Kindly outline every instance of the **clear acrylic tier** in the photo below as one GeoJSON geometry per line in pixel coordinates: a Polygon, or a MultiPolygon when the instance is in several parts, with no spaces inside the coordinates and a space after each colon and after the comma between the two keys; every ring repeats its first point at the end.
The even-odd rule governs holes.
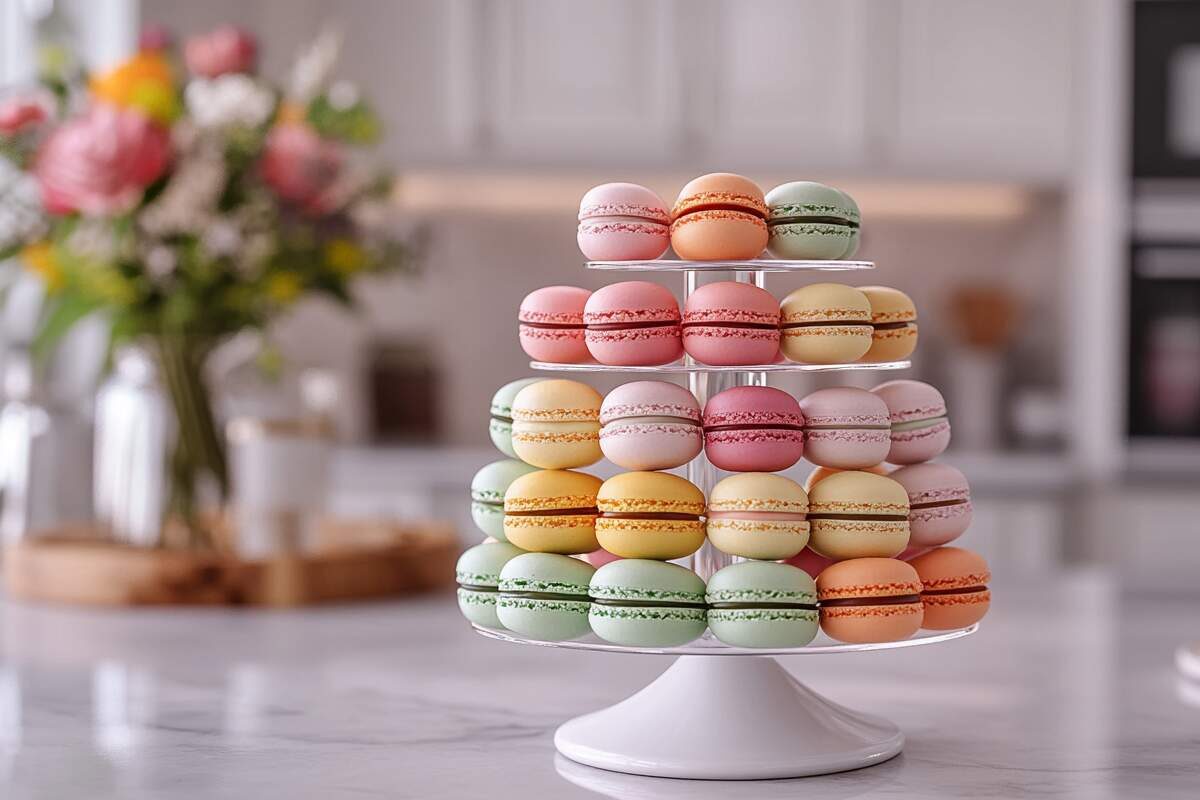
{"type": "Polygon", "coordinates": [[[734,261],[692,261],[672,259],[655,259],[631,261],[592,261],[586,263],[587,269],[613,271],[669,272],[755,272],[782,273],[812,271],[841,271],[870,270],[875,268],[874,262],[857,260],[805,260],[757,259],[734,261]]]}
{"type": "Polygon", "coordinates": [[[836,364],[828,365],[795,363],[791,362],[746,366],[714,366],[680,361],[665,365],[649,366],[617,366],[588,362],[573,364],[531,361],[530,367],[538,371],[652,374],[733,374],[756,373],[817,373],[867,371],[889,371],[907,369],[912,363],[907,360],[893,362],[836,364]]]}

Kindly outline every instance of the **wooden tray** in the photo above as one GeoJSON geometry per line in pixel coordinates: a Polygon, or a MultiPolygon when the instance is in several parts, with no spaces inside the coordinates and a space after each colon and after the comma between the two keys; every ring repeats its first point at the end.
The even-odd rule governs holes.
{"type": "Polygon", "coordinates": [[[3,553],[4,590],[9,597],[26,600],[112,606],[163,605],[243,605],[289,607],[321,603],[380,599],[452,585],[459,542],[453,527],[442,523],[406,524],[340,521],[327,525],[318,551],[247,562],[222,553],[135,547],[104,540],[99,531],[85,527],[64,529],[6,546],[3,553]]]}

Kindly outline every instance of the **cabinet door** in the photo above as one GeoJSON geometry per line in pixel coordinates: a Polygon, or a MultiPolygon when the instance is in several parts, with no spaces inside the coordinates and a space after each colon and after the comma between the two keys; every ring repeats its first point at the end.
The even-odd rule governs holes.
{"type": "Polygon", "coordinates": [[[675,4],[669,0],[609,0],[597,3],[562,2],[558,0],[511,0],[486,5],[485,75],[486,130],[496,157],[519,160],[587,162],[614,158],[625,160],[660,159],[674,152],[678,124],[678,86],[672,15],[675,4]]]}
{"type": "Polygon", "coordinates": [[[723,164],[766,164],[823,169],[857,166],[865,156],[865,84],[869,54],[866,6],[861,0],[758,0],[752,3],[720,0],[713,5],[711,46],[693,68],[704,73],[712,91],[697,93],[692,122],[713,161],[723,164]]]}
{"type": "Polygon", "coordinates": [[[894,135],[890,142],[892,159],[901,169],[1037,179],[1062,177],[1068,170],[1072,53],[1072,21],[1076,8],[1073,0],[903,0],[900,10],[897,58],[894,135]]]}

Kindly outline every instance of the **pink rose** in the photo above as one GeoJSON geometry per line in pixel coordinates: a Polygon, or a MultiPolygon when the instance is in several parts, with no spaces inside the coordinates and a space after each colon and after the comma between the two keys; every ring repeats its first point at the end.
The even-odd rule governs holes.
{"type": "Polygon", "coordinates": [[[33,99],[22,97],[13,97],[0,103],[0,135],[7,136],[16,136],[48,119],[49,114],[45,104],[33,99]]]}
{"type": "Polygon", "coordinates": [[[189,38],[184,45],[184,56],[187,67],[193,74],[204,77],[213,78],[229,73],[242,73],[252,71],[255,67],[257,47],[256,41],[250,33],[232,26],[223,26],[208,34],[189,38]]]}
{"type": "Polygon", "coordinates": [[[164,172],[170,160],[170,145],[168,132],[137,112],[99,104],[56,129],[44,143],[37,154],[33,172],[41,186],[43,202],[49,213],[68,213],[76,211],[90,215],[114,215],[131,209],[140,199],[144,189],[164,172]]]}
{"type": "Polygon", "coordinates": [[[284,123],[271,130],[266,141],[260,167],[263,179],[281,199],[298,205],[310,213],[320,214],[327,210],[341,172],[343,160],[341,150],[332,142],[324,140],[309,126],[295,123],[284,123]]]}

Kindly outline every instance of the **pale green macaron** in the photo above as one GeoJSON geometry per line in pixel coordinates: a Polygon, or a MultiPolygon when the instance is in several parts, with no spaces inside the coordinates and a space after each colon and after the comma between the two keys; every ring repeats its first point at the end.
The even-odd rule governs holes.
{"type": "Polygon", "coordinates": [[[768,248],[776,257],[790,259],[838,260],[851,258],[858,248],[861,217],[857,204],[849,195],[833,187],[810,181],[795,181],[775,187],[764,197],[769,208],[768,217],[769,235],[768,248]]]}
{"type": "Polygon", "coordinates": [[[732,646],[751,648],[776,648],[804,646],[813,640],[818,630],[817,594],[814,579],[801,569],[785,564],[766,561],[747,561],[726,566],[711,577],[707,585],[708,625],[714,636],[732,646]]]}
{"type": "Polygon", "coordinates": [[[459,585],[457,593],[460,610],[469,621],[484,627],[498,629],[503,628],[496,611],[500,575],[505,563],[526,552],[506,542],[494,542],[477,545],[465,551],[457,562],[456,579],[459,585]]]}
{"type": "Polygon", "coordinates": [[[668,647],[686,644],[702,635],[706,626],[705,586],[701,578],[689,569],[668,562],[640,559],[623,559],[603,565],[592,577],[589,593],[593,600],[589,616],[592,629],[599,637],[615,644],[644,647],[668,647]]]}
{"type": "Polygon", "coordinates": [[[472,518],[479,530],[486,535],[501,541],[506,541],[503,524],[504,518],[504,496],[510,484],[517,478],[538,469],[516,459],[503,459],[486,465],[475,474],[471,484],[471,510],[472,518]]]}
{"type": "Polygon", "coordinates": [[[492,440],[496,447],[509,458],[518,458],[512,446],[512,403],[519,391],[527,386],[545,379],[536,377],[516,380],[506,384],[498,389],[491,401],[490,412],[489,432],[492,440]]]}
{"type": "Polygon", "coordinates": [[[595,569],[589,564],[569,556],[549,553],[524,553],[507,562],[500,574],[497,608],[498,619],[506,628],[533,639],[544,641],[572,640],[589,632],[588,614],[590,603],[588,588],[595,569]]]}

